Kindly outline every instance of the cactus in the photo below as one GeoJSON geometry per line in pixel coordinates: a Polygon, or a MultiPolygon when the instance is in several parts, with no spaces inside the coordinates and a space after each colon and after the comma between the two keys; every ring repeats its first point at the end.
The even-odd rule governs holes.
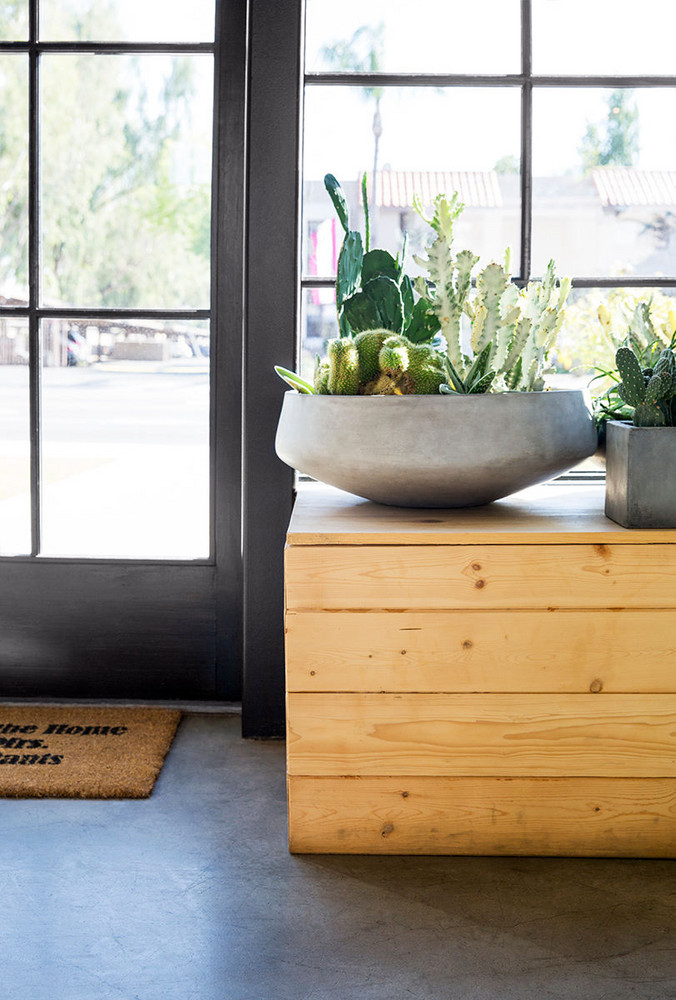
{"type": "Polygon", "coordinates": [[[454,260],[452,252],[453,221],[463,208],[456,194],[450,204],[444,196],[438,196],[435,200],[435,215],[431,221],[422,214],[419,201],[413,202],[419,213],[437,232],[437,237],[427,249],[427,257],[414,256],[415,263],[427,270],[429,277],[427,282],[421,278],[416,281],[416,289],[424,300],[428,301],[428,311],[436,315],[439,328],[446,342],[448,358],[457,369],[463,366],[461,342],[461,321],[471,284],[471,272],[479,258],[470,251],[461,251],[454,260]]]}
{"type": "Polygon", "coordinates": [[[503,264],[491,262],[478,274],[476,298],[470,300],[471,272],[479,259],[469,251],[462,251],[454,257],[452,245],[454,222],[462,208],[455,195],[449,200],[442,194],[435,199],[435,211],[432,219],[424,217],[418,200],[414,204],[419,213],[432,227],[436,235],[425,257],[415,257],[416,262],[427,270],[427,276],[416,278],[416,289],[421,297],[416,308],[436,313],[446,346],[449,378],[443,392],[473,392],[491,389],[537,391],[544,387],[543,375],[547,359],[563,320],[565,303],[570,287],[570,279],[563,279],[558,287],[553,261],[550,261],[542,281],[532,282],[521,292],[511,283],[509,250],[503,264]],[[463,316],[469,318],[471,353],[467,354],[463,349],[461,324],[463,316]],[[475,363],[485,352],[487,359],[479,375],[475,363]]]}
{"type": "Polygon", "coordinates": [[[345,234],[338,261],[336,283],[336,303],[340,336],[345,337],[376,329],[386,329],[395,334],[410,333],[415,341],[431,340],[440,326],[426,308],[415,309],[415,298],[412,283],[403,270],[406,236],[400,258],[395,259],[387,250],[370,247],[370,226],[365,174],[362,178],[361,190],[365,220],[365,245],[358,231],[350,229],[348,206],[339,182],[332,174],[327,174],[324,179],[326,189],[334,205],[345,234]]]}
{"type": "Polygon", "coordinates": [[[328,361],[317,361],[314,390],[316,394],[350,395],[399,394],[436,394],[446,377],[442,355],[429,345],[416,344],[402,335],[394,335],[389,330],[381,329],[363,332],[354,338],[336,338],[328,342],[328,361]]]}
{"type": "Polygon", "coordinates": [[[496,337],[502,326],[502,318],[500,308],[502,298],[509,284],[509,278],[503,267],[496,263],[490,263],[480,274],[477,282],[478,292],[478,300],[474,312],[474,321],[472,327],[472,347],[476,355],[480,354],[496,337]]]}
{"type": "MultiPolygon", "coordinates": [[[[402,270],[407,238],[397,259],[384,249],[371,249],[369,217],[364,177],[361,188],[366,224],[365,251],[360,233],[350,228],[349,210],[339,183],[333,175],[327,174],[324,182],[345,233],[337,265],[336,300],[340,337],[328,342],[328,361],[317,361],[313,388],[291,373],[278,373],[301,392],[340,394],[371,394],[484,393],[490,391],[537,391],[544,388],[543,372],[561,322],[571,280],[563,279],[558,286],[552,260],[541,282],[531,282],[521,292],[511,281],[509,249],[502,264],[491,262],[477,275],[475,297],[471,298],[472,272],[479,259],[471,250],[453,251],[453,225],[464,208],[457,194],[436,196],[432,218],[425,218],[419,199],[414,199],[414,207],[436,234],[423,257],[414,258],[428,273],[412,281],[402,270]],[[469,353],[464,350],[463,323],[470,322],[469,353]]],[[[645,405],[655,410],[664,394],[663,372],[658,372],[645,405]]],[[[636,336],[644,334],[650,315],[637,312],[635,318],[636,336]]]]}
{"type": "Polygon", "coordinates": [[[666,348],[661,351],[653,368],[642,368],[636,353],[630,347],[624,346],[619,348],[616,354],[617,369],[622,380],[616,389],[621,399],[630,406],[634,408],[633,421],[636,426],[650,427],[657,426],[676,426],[676,356],[673,349],[666,348]]]}
{"type": "Polygon", "coordinates": [[[329,388],[330,366],[328,360],[322,358],[316,354],[315,364],[313,392],[316,394],[329,394],[329,388]]]}
{"type": "Polygon", "coordinates": [[[380,374],[379,356],[385,340],[391,335],[389,331],[380,329],[359,333],[354,339],[354,344],[357,350],[359,357],[360,384],[366,385],[380,374]]]}
{"type": "Polygon", "coordinates": [[[349,338],[337,338],[330,341],[328,345],[329,370],[328,387],[330,394],[339,395],[353,395],[357,393],[359,385],[359,356],[353,340],[349,338]]]}

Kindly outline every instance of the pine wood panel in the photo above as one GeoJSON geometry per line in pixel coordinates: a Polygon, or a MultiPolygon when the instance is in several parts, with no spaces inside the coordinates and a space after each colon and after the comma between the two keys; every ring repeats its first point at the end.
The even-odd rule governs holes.
{"type": "Polygon", "coordinates": [[[676,776],[676,696],[654,695],[576,694],[397,694],[289,693],[287,697],[287,773],[302,775],[608,776],[676,776]]]}
{"type": "Polygon", "coordinates": [[[675,548],[670,545],[598,545],[584,545],[402,546],[293,546],[286,549],[287,610],[410,609],[549,608],[676,608],[675,548]]]}
{"type": "Polygon", "coordinates": [[[623,528],[604,516],[605,487],[601,484],[550,484],[533,487],[491,504],[474,508],[442,509],[423,509],[390,507],[373,503],[319,483],[301,483],[299,488],[287,538],[291,545],[390,544],[428,544],[432,545],[521,543],[526,544],[588,542],[602,540],[605,544],[676,542],[676,529],[640,530],[623,528]]]}
{"type": "Polygon", "coordinates": [[[676,779],[590,778],[421,778],[330,778],[290,777],[289,782],[289,848],[295,852],[394,854],[543,855],[676,857],[676,779]]]}
{"type": "Polygon", "coordinates": [[[287,686],[288,691],[491,692],[676,692],[676,611],[581,612],[498,611],[293,613],[286,615],[287,686]]]}

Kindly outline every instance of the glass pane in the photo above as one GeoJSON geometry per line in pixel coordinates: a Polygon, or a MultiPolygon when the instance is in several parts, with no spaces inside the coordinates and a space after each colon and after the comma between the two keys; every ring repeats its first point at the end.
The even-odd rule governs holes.
{"type": "Polygon", "coordinates": [[[26,41],[28,37],[28,0],[4,0],[0,5],[0,41],[26,41]]]}
{"type": "Polygon", "coordinates": [[[0,556],[28,554],[31,549],[30,461],[29,440],[28,326],[26,320],[0,315],[0,556]]]}
{"type": "Polygon", "coordinates": [[[409,0],[342,0],[339,17],[335,7],[324,0],[306,0],[306,70],[311,71],[370,71],[436,73],[516,73],[520,67],[520,6],[518,0],[473,0],[472,4],[448,0],[419,0],[413,9],[409,0]]]}
{"type": "Polygon", "coordinates": [[[0,304],[27,304],[28,264],[28,61],[26,56],[17,54],[1,54],[0,59],[0,179],[0,217],[2,221],[0,228],[0,304]]]}
{"type": "Polygon", "coordinates": [[[42,57],[42,218],[43,303],[107,307],[208,308],[210,297],[210,201],[213,62],[210,56],[110,55],[49,55],[42,57]]]}
{"type": "Polygon", "coordinates": [[[198,322],[171,321],[163,323],[48,320],[43,322],[43,442],[45,466],[54,470],[43,496],[43,555],[63,556],[189,559],[209,556],[209,328],[198,322]]]}
{"type": "MultiPolygon", "coordinates": [[[[564,322],[557,338],[556,380],[565,377],[569,385],[574,379],[584,388],[597,373],[596,369],[614,370],[616,349],[624,343],[631,329],[638,342],[646,344],[653,339],[662,341],[668,347],[676,325],[676,296],[661,288],[628,288],[618,287],[612,289],[590,288],[572,288],[568,299],[564,322]],[[646,325],[642,320],[642,310],[647,307],[654,332],[645,336],[646,325]],[[599,317],[599,306],[604,306],[606,322],[602,323],[599,317]]],[[[590,389],[594,396],[600,395],[611,382],[600,379],[591,383],[590,389]]]]}
{"type": "Polygon", "coordinates": [[[324,357],[326,353],[326,341],[339,335],[337,321],[334,288],[307,288],[303,290],[301,313],[301,352],[299,373],[308,381],[313,382],[316,355],[324,357]]]}
{"type": "MultiPolygon", "coordinates": [[[[306,87],[304,150],[303,263],[305,273],[331,274],[323,269],[335,265],[343,231],[331,225],[336,216],[321,179],[330,172],[340,179],[351,207],[351,226],[363,228],[359,205],[359,177],[364,170],[370,171],[371,243],[398,253],[406,230],[410,254],[418,253],[429,241],[431,230],[413,209],[413,194],[418,194],[428,210],[435,193],[459,190],[466,207],[456,226],[457,249],[468,247],[484,259],[503,258],[506,246],[518,247],[520,227],[520,183],[519,172],[520,98],[518,90],[486,88],[395,88],[375,93],[358,87],[306,87]],[[372,175],[376,173],[375,198],[372,175]],[[337,130],[336,121],[347,123],[337,130]]],[[[416,273],[410,259],[406,269],[416,273]]]]}
{"type": "Polygon", "coordinates": [[[534,154],[533,241],[533,271],[540,274],[551,256],[555,258],[560,271],[578,276],[676,275],[676,131],[667,124],[676,120],[676,91],[665,89],[635,90],[541,89],[534,94],[533,150],[534,154]]]}
{"type": "Polygon", "coordinates": [[[192,0],[191,4],[169,3],[164,0],[110,0],[105,4],[99,0],[41,0],[40,35],[43,40],[62,41],[78,40],[95,41],[209,42],[214,40],[215,0],[192,0]]]}
{"type": "Polygon", "coordinates": [[[532,11],[533,39],[533,69],[536,74],[551,75],[555,74],[588,75],[620,74],[669,75],[674,73],[673,40],[676,31],[676,6],[664,0],[642,0],[639,8],[634,0],[618,0],[591,3],[586,0],[533,0],[532,11]]]}

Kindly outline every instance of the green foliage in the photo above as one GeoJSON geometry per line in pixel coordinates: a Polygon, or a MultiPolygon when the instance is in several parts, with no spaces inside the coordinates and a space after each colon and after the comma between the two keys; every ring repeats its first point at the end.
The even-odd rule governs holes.
{"type": "MultiPolygon", "coordinates": [[[[607,419],[632,420],[638,407],[638,419],[644,422],[654,420],[660,421],[660,416],[655,414],[654,405],[658,397],[656,393],[662,386],[660,381],[653,383],[648,404],[652,409],[644,410],[646,374],[672,377],[671,360],[676,339],[676,314],[673,301],[659,292],[654,292],[648,301],[640,300],[629,290],[616,289],[601,303],[588,298],[572,307],[575,322],[582,328],[581,316],[591,325],[595,311],[599,322],[588,330],[589,339],[593,341],[597,349],[596,375],[590,384],[593,394],[594,415],[601,434],[607,419]],[[618,373],[609,356],[614,360],[618,354],[623,374],[618,373]]],[[[673,423],[676,419],[675,403],[673,399],[663,415],[673,423]]]]}
{"type": "Polygon", "coordinates": [[[349,209],[341,186],[333,174],[326,174],[324,178],[325,187],[331,199],[341,224],[346,234],[349,232],[349,209]]]}
{"type": "Polygon", "coordinates": [[[437,235],[424,257],[417,257],[415,261],[427,271],[427,276],[416,280],[416,289],[429,312],[436,314],[445,341],[450,379],[444,392],[484,392],[490,389],[536,391],[543,389],[546,365],[564,316],[564,307],[571,281],[565,278],[558,285],[552,260],[541,282],[532,282],[521,292],[511,283],[508,252],[504,264],[491,262],[478,274],[476,296],[470,297],[472,271],[479,258],[466,249],[454,256],[453,243],[453,224],[463,207],[455,194],[450,200],[441,194],[435,199],[435,212],[429,223],[437,235]],[[469,336],[471,353],[464,348],[462,325],[468,319],[470,327],[469,336]]]}
{"type": "Polygon", "coordinates": [[[313,386],[297,374],[281,366],[275,366],[275,372],[294,389],[303,394],[314,394],[315,390],[313,386]]]}
{"type": "Polygon", "coordinates": [[[617,288],[613,289],[576,290],[566,308],[564,322],[557,338],[556,357],[558,370],[590,372],[613,369],[616,350],[628,339],[633,349],[641,358],[651,342],[658,351],[669,345],[676,326],[676,303],[659,289],[651,290],[649,294],[638,289],[617,288]],[[649,315],[649,324],[644,318],[649,315]]]}
{"type": "MultiPolygon", "coordinates": [[[[178,56],[160,60],[153,56],[54,54],[42,61],[41,126],[42,285],[45,302],[80,306],[201,307],[209,302],[210,218],[210,184],[189,161],[208,162],[208,150],[191,119],[198,84],[195,58],[178,56]]],[[[27,296],[27,77],[25,60],[11,53],[0,56],[0,171],[4,180],[0,188],[0,286],[5,294],[27,296]]],[[[60,0],[49,8],[50,36],[68,39],[121,37],[114,5],[103,1],[85,8],[72,0],[60,0]]],[[[20,10],[13,0],[0,10],[0,37],[14,39],[13,22],[20,10]]]]}
{"type": "Polygon", "coordinates": [[[482,394],[489,391],[496,376],[496,372],[488,368],[490,360],[490,343],[475,358],[464,378],[458,373],[451,361],[447,357],[445,361],[448,375],[448,383],[440,385],[440,391],[444,394],[482,394]]]}
{"type": "Polygon", "coordinates": [[[397,260],[385,250],[373,249],[364,253],[360,233],[350,229],[342,192],[333,175],[327,175],[326,185],[335,207],[344,216],[345,236],[338,264],[336,296],[341,337],[328,343],[328,362],[316,361],[314,389],[318,393],[345,394],[478,394],[494,391],[538,391],[544,388],[543,374],[564,314],[564,305],[571,285],[568,278],[558,283],[551,260],[541,282],[532,282],[521,291],[511,282],[509,250],[502,264],[491,262],[477,275],[476,294],[472,297],[472,272],[479,258],[469,250],[453,253],[453,225],[464,208],[457,195],[436,197],[432,218],[425,218],[419,199],[414,205],[436,234],[424,257],[415,259],[428,273],[412,282],[403,271],[405,245],[397,260]],[[469,326],[469,337],[463,338],[462,323],[469,326]]]}
{"type": "MultiPolygon", "coordinates": [[[[341,39],[330,45],[323,46],[320,52],[321,57],[326,65],[337,70],[361,73],[376,73],[382,70],[383,52],[385,41],[385,24],[380,22],[376,24],[364,25],[356,29],[349,39],[341,39]]],[[[373,87],[362,87],[361,91],[365,99],[381,99],[383,88],[373,87]]]]}
{"type": "Polygon", "coordinates": [[[635,164],[639,150],[638,110],[635,104],[633,90],[616,89],[609,95],[607,117],[601,126],[590,122],[587,126],[580,149],[585,173],[598,166],[619,166],[630,167],[635,164]]]}
{"type": "Polygon", "coordinates": [[[499,158],[496,162],[493,169],[499,175],[515,175],[520,173],[521,166],[519,157],[513,154],[508,154],[499,158]]]}
{"type": "Polygon", "coordinates": [[[667,348],[660,351],[653,367],[642,368],[639,358],[630,347],[623,346],[619,348],[616,354],[616,365],[621,380],[617,386],[617,393],[624,402],[634,409],[633,421],[636,426],[676,426],[676,356],[673,349],[667,348]]]}
{"type": "Polygon", "coordinates": [[[324,183],[345,232],[338,260],[336,284],[336,301],[340,334],[345,337],[376,329],[385,329],[397,334],[411,334],[410,339],[416,342],[433,339],[440,326],[425,304],[417,309],[412,281],[403,271],[405,244],[399,258],[395,259],[388,251],[379,248],[369,249],[368,221],[369,217],[365,175],[361,187],[367,224],[365,253],[361,233],[349,228],[349,215],[346,201],[340,184],[332,174],[326,174],[324,183]]]}

